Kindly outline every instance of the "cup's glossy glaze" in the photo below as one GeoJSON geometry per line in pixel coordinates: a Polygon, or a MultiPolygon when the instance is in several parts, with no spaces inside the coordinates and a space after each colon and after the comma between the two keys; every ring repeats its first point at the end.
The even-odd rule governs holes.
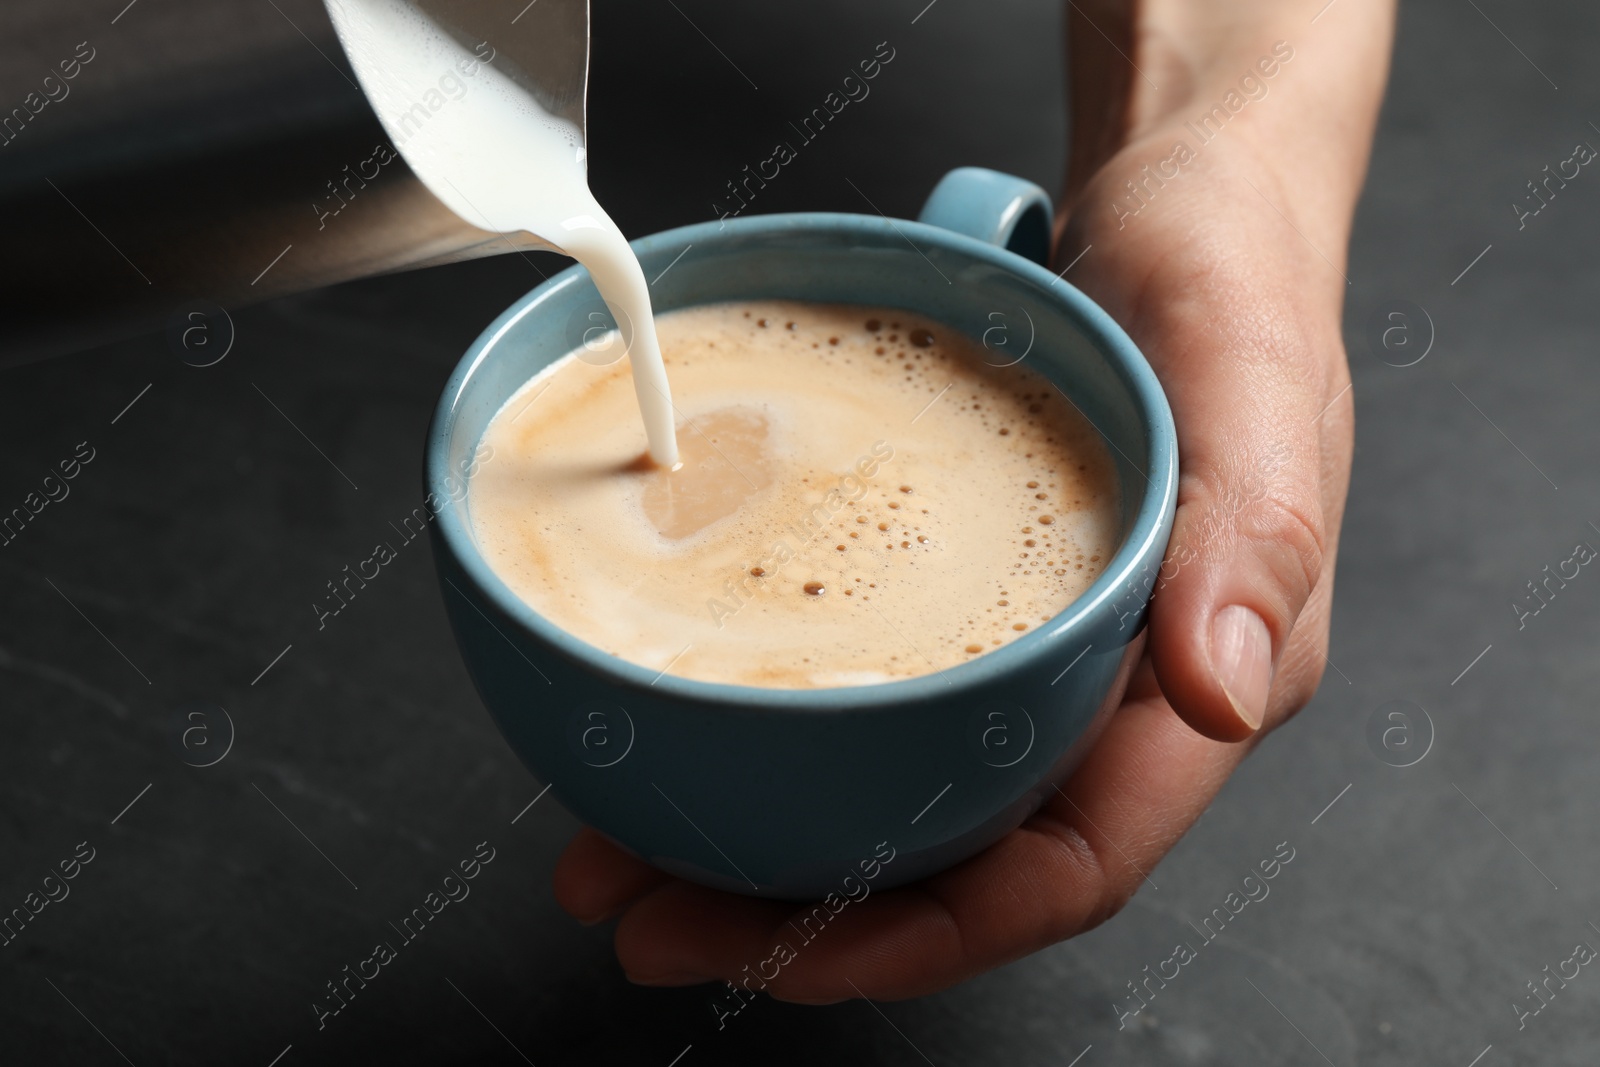
{"type": "MultiPolygon", "coordinates": [[[[773,298],[905,308],[980,338],[997,366],[1022,362],[1055,382],[1106,437],[1120,478],[1122,541],[1099,580],[1055,619],[1010,644],[940,673],[880,685],[814,690],[777,690],[693,681],[624,662],[557,628],[514,595],[478,554],[463,496],[475,448],[496,411],[531,376],[577,347],[586,328],[611,321],[585,269],[571,268],[521,298],[474,341],[449,381],[430,427],[425,482],[439,508],[432,544],[449,618],[478,691],[512,748],[573,814],[650,863],[687,879],[739,893],[795,899],[847,893],[870,873],[872,889],[902,884],[941,870],[986,848],[1037,809],[1076,764],[1115,708],[1142,642],[1144,615],[1171,530],[1177,486],[1175,436],[1169,409],[1153,372],[1124,332],[1080,292],[1020,252],[1043,259],[1050,229],[1049,201],[1036,186],[995,172],[965,168],[944,178],[918,223],[836,213],[762,216],[684,227],[635,241],[658,313],[709,302],[773,298]]],[[[894,424],[870,434],[893,442],[894,424]]]]}

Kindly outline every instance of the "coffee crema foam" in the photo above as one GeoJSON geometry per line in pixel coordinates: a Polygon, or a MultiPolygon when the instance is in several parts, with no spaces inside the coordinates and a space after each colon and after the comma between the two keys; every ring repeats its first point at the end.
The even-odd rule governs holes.
{"type": "Polygon", "coordinates": [[[487,562],[517,595],[552,623],[602,650],[652,670],[705,681],[777,688],[819,688],[881,683],[942,671],[1002,646],[1058,615],[1097,578],[1117,547],[1119,510],[1114,466],[1094,427],[1046,379],[1023,366],[994,367],[979,344],[951,328],[900,310],[773,301],[700,306],[659,315],[657,328],[678,403],[681,468],[662,471],[646,459],[627,362],[598,367],[570,353],[527,383],[497,412],[483,439],[494,451],[469,488],[469,507],[475,538],[487,562]]]}

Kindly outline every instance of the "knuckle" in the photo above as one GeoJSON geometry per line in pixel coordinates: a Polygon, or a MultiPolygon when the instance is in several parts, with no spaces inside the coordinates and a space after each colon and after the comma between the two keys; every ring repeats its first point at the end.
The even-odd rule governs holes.
{"type": "Polygon", "coordinates": [[[1029,827],[1046,837],[1052,845],[1056,864],[1070,875],[1062,880],[1069,883],[1093,888],[1086,899],[1063,899],[1047,922],[1047,936],[1054,942],[1093,929],[1116,915],[1133,896],[1139,885],[1139,875],[1130,869],[1117,871],[1107,865],[1104,856],[1080,829],[1068,821],[1040,813],[1030,820],[1029,827]]]}
{"type": "Polygon", "coordinates": [[[1274,487],[1250,510],[1242,531],[1252,542],[1284,587],[1296,609],[1307,600],[1320,579],[1327,555],[1328,533],[1321,505],[1310,494],[1286,491],[1280,487],[1274,487]]]}

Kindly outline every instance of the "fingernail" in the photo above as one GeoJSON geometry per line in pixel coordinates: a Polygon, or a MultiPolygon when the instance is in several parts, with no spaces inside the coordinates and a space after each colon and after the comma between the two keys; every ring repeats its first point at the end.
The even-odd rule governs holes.
{"type": "Polygon", "coordinates": [[[693,985],[708,982],[713,980],[704,976],[687,972],[668,972],[660,975],[635,975],[630,973],[626,975],[629,981],[637,985],[656,987],[676,987],[693,985]]]}
{"type": "Polygon", "coordinates": [[[1261,617],[1246,607],[1232,604],[1218,612],[1212,622],[1211,649],[1213,669],[1239,719],[1253,732],[1259,729],[1264,718],[1272,672],[1272,652],[1270,632],[1261,617]]]}

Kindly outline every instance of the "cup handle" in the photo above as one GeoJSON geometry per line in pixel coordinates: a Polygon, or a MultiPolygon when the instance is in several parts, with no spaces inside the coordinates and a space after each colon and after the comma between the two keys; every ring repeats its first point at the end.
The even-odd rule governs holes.
{"type": "Polygon", "coordinates": [[[919,221],[941,227],[1003,248],[1046,266],[1051,248],[1053,213],[1050,197],[1037,185],[1020,178],[985,168],[963,167],[949,171],[932,191],[919,216],[919,221]]]}

